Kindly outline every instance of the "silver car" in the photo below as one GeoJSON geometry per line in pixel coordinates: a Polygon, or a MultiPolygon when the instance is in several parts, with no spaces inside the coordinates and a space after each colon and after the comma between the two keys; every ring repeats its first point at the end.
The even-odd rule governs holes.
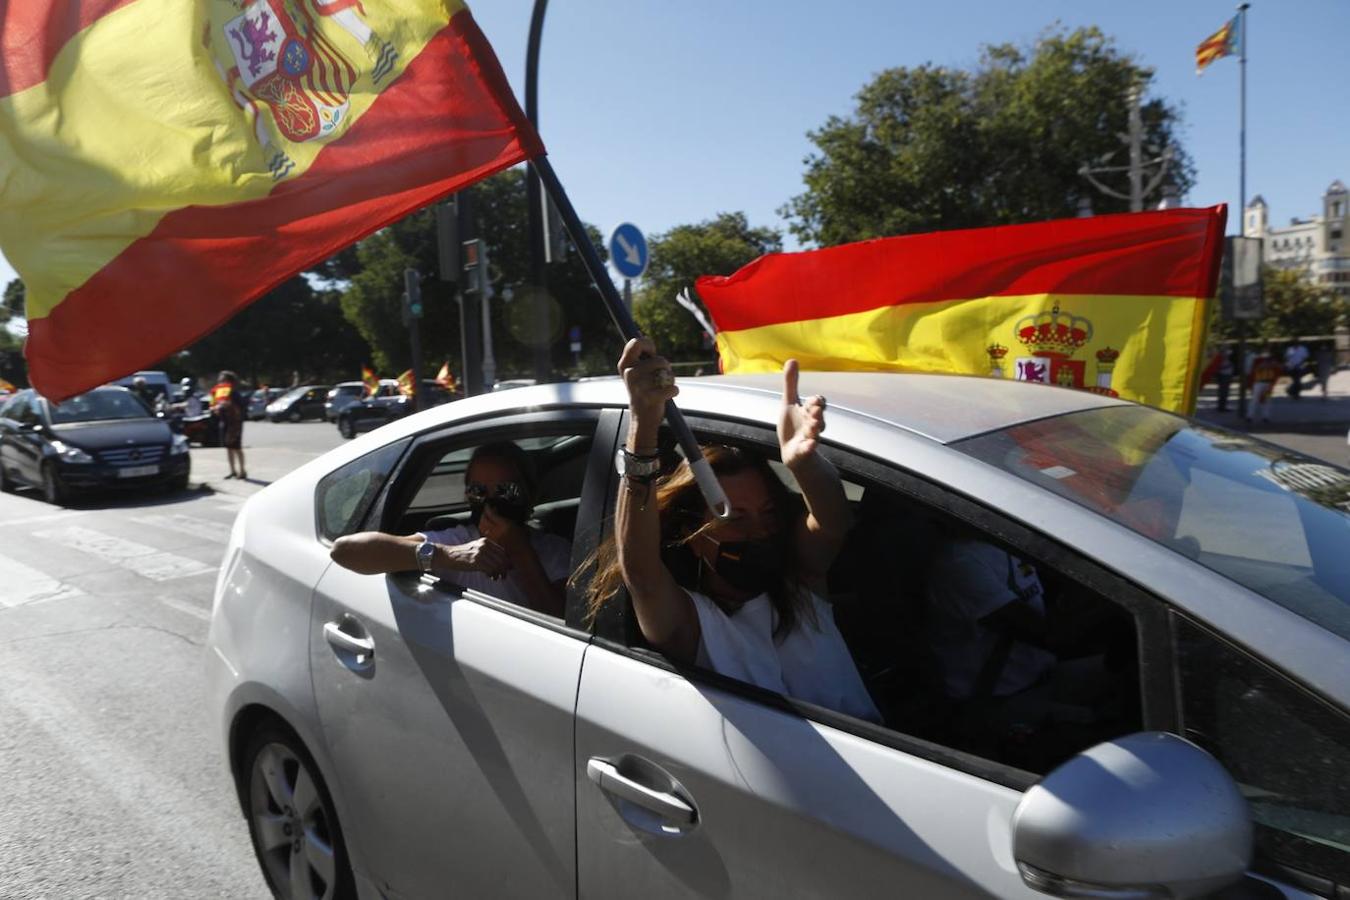
{"type": "MultiPolygon", "coordinates": [[[[1350,472],[1191,420],[1078,390],[954,376],[809,373],[802,388],[830,398],[823,452],[841,472],[858,522],[830,579],[834,615],[884,722],[863,721],[664,658],[644,647],[627,604],[613,603],[587,624],[582,593],[588,560],[610,528],[627,395],[618,380],[540,386],[479,396],[403,419],[336,449],[253,496],[236,520],[217,587],[208,654],[210,700],[261,866],[278,897],[825,897],[1000,898],[1347,897],[1350,872],[1350,472]],[[945,540],[971,534],[1035,567],[1056,610],[1094,609],[1100,627],[1077,648],[1111,661],[1112,699],[1040,721],[992,724],[979,703],[949,701],[933,671],[922,606],[945,540]],[[331,541],[362,529],[408,534],[464,516],[464,470],[474,446],[514,439],[540,469],[535,525],[570,539],[575,570],[564,621],[424,575],[359,575],[329,562],[331,541]]],[[[679,400],[699,438],[776,453],[777,376],[685,379],[679,400]]]]}

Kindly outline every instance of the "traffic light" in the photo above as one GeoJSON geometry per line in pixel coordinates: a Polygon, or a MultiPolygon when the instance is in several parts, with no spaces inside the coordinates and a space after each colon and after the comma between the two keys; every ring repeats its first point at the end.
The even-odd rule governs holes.
{"type": "Polygon", "coordinates": [[[452,195],[435,208],[437,227],[437,240],[439,275],[441,281],[456,283],[460,280],[460,248],[458,202],[457,195],[452,195]]]}
{"type": "Polygon", "coordinates": [[[423,315],[423,308],[420,287],[420,276],[416,269],[408,268],[405,271],[405,291],[404,298],[407,315],[411,318],[420,319],[423,315]]]}
{"type": "Polygon", "coordinates": [[[462,241],[460,258],[462,267],[463,276],[461,280],[462,289],[465,294],[476,293],[480,288],[479,270],[481,263],[482,241],[478,239],[462,241]]]}

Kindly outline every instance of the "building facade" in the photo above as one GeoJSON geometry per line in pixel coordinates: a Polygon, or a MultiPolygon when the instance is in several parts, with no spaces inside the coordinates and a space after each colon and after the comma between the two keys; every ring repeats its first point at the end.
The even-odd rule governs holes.
{"type": "Polygon", "coordinates": [[[1284,268],[1300,268],[1306,271],[1316,284],[1350,300],[1350,193],[1340,180],[1335,180],[1323,195],[1321,214],[1304,219],[1293,218],[1288,227],[1272,228],[1269,223],[1267,204],[1259,194],[1244,209],[1243,235],[1263,239],[1262,255],[1264,264],[1284,268]]]}

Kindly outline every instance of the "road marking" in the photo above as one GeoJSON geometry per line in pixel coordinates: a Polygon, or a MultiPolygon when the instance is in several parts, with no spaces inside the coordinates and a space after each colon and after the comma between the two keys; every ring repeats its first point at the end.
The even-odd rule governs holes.
{"type": "Polygon", "coordinates": [[[211,617],[210,612],[201,608],[184,601],[169,597],[158,598],[162,604],[176,610],[187,614],[205,622],[209,622],[211,617]]]}
{"type": "Polygon", "coordinates": [[[135,522],[175,532],[188,534],[223,545],[228,541],[231,527],[226,524],[178,513],[158,513],[132,517],[135,522]]]}
{"type": "Polygon", "coordinates": [[[8,527],[16,525],[56,521],[86,515],[85,511],[63,511],[10,519],[0,520],[0,527],[8,527]]]}
{"type": "Polygon", "coordinates": [[[38,570],[0,555],[0,607],[10,608],[37,603],[78,598],[86,595],[82,590],[53,578],[38,570]]]}
{"type": "Polygon", "coordinates": [[[246,497],[223,493],[217,493],[211,498],[215,503],[221,506],[236,509],[240,508],[249,499],[246,497]]]}
{"type": "Polygon", "coordinates": [[[108,535],[82,526],[68,526],[63,528],[36,532],[35,536],[90,555],[133,572],[153,581],[161,582],[216,572],[216,568],[190,558],[158,550],[151,546],[108,535]]]}

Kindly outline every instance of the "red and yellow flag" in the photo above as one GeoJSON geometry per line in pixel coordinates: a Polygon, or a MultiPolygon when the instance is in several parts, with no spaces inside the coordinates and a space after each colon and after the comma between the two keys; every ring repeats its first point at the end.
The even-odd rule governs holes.
{"type": "Polygon", "coordinates": [[[0,246],[26,283],[29,336],[26,349],[33,384],[50,399],[64,398],[163,358],[211,331],[272,286],[417,208],[544,150],[518,106],[493,53],[461,0],[21,0],[0,5],[0,246]]]}
{"type": "Polygon", "coordinates": [[[1205,334],[1207,307],[1218,280],[1226,206],[1205,209],[1179,209],[887,238],[812,251],[762,256],[729,277],[702,276],[695,285],[718,327],[716,339],[724,373],[773,372],[794,356],[805,369],[922,371],[990,375],[1091,390],[1177,411],[1193,410],[1205,334]]]}
{"type": "Polygon", "coordinates": [[[1195,52],[1195,58],[1197,75],[1202,74],[1204,69],[1218,58],[1238,54],[1238,42],[1240,38],[1241,24],[1240,13],[1224,24],[1221,28],[1198,45],[1195,52]]]}
{"type": "Polygon", "coordinates": [[[372,396],[377,393],[379,386],[379,380],[372,369],[363,366],[361,379],[364,385],[367,396],[372,396]]]}
{"type": "Polygon", "coordinates": [[[412,396],[414,391],[415,377],[413,371],[409,369],[400,374],[397,379],[399,391],[405,396],[412,396]]]}
{"type": "Polygon", "coordinates": [[[434,381],[443,387],[448,391],[454,392],[457,387],[457,383],[450,369],[449,361],[446,361],[439,371],[434,381]]]}

